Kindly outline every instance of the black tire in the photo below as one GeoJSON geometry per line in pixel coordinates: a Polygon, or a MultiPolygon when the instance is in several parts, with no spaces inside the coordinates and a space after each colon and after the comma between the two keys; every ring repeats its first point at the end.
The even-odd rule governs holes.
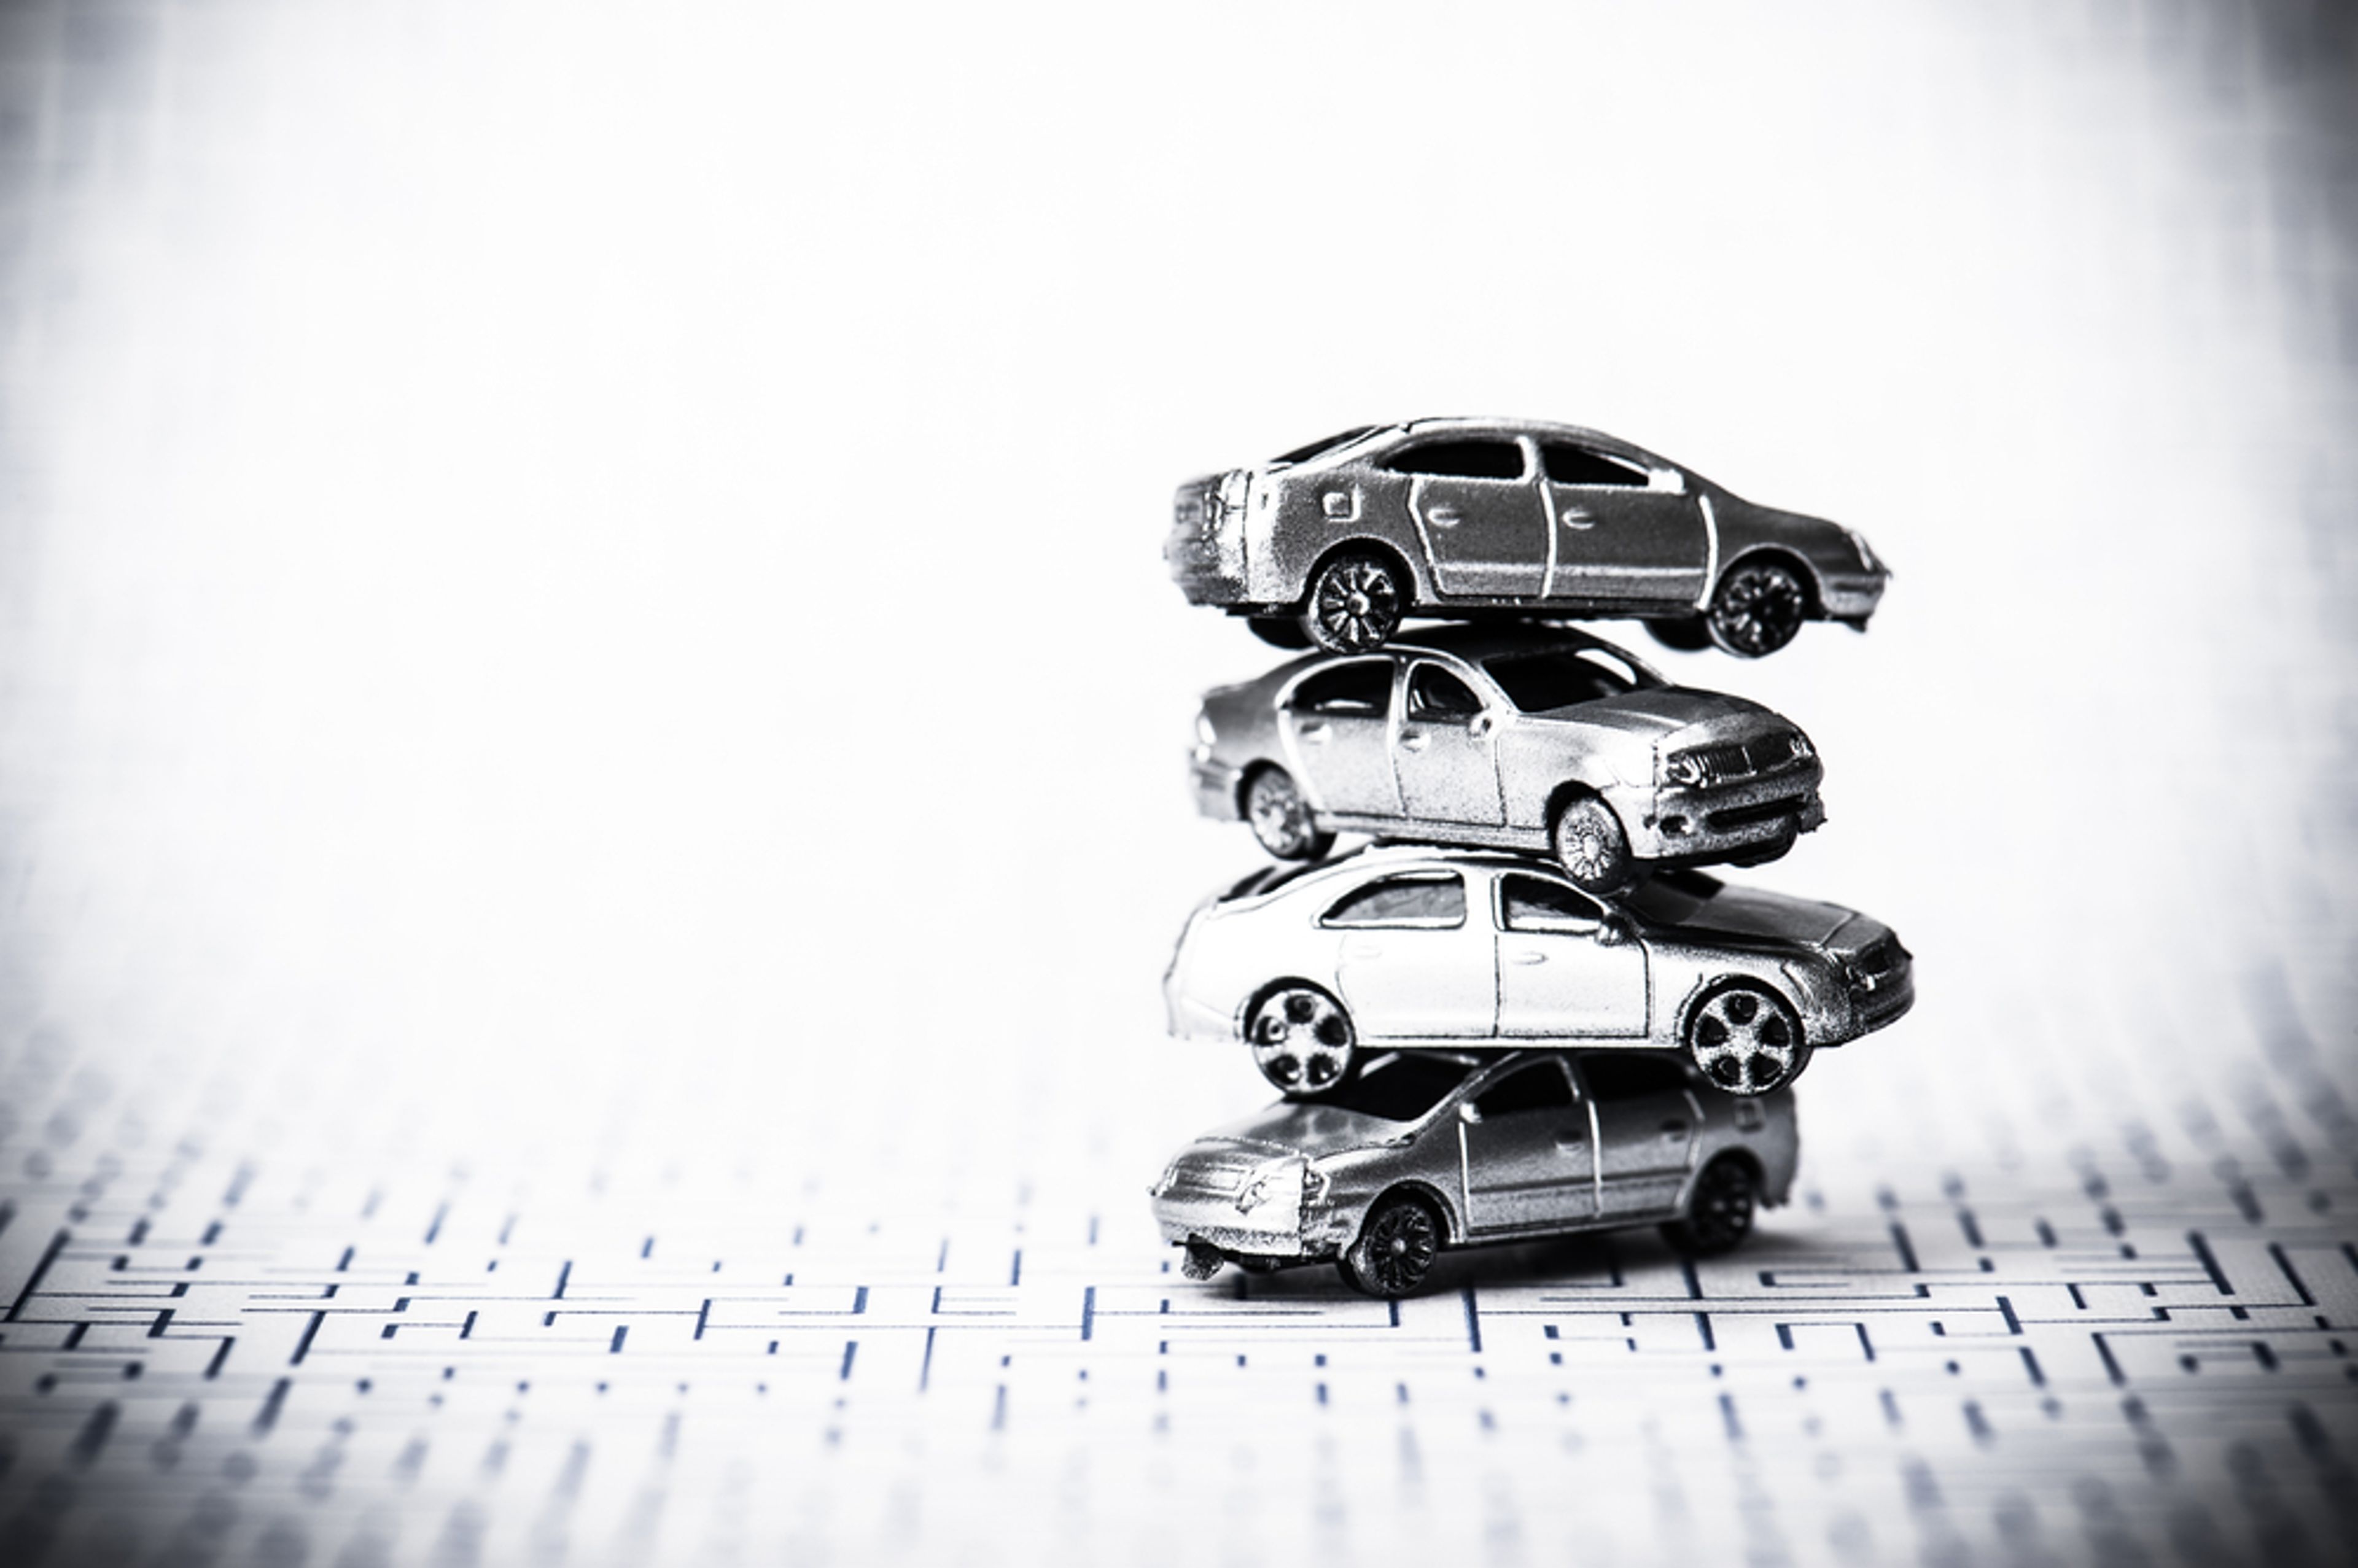
{"type": "Polygon", "coordinates": [[[1721,575],[1705,618],[1710,640],[1724,651],[1744,657],[1760,657],[1776,651],[1790,642],[1810,612],[1809,589],[1792,567],[1774,557],[1741,559],[1721,575]]]}
{"type": "Polygon", "coordinates": [[[1710,1257],[1728,1252],[1750,1234],[1758,1201],[1758,1184],[1749,1162],[1736,1156],[1723,1155],[1705,1167],[1694,1182],[1682,1217],[1660,1227],[1666,1240],[1677,1250],[1690,1257],[1710,1257]]]}
{"type": "Polygon", "coordinates": [[[1625,829],[1610,806],[1595,795],[1583,793],[1564,800],[1551,826],[1550,842],[1555,855],[1574,884],[1585,892],[1609,896],[1627,889],[1635,881],[1636,868],[1625,829]]]}
{"type": "Polygon", "coordinates": [[[1413,586],[1388,558],[1370,553],[1348,550],[1325,563],[1312,579],[1299,622],[1301,631],[1315,646],[1332,653],[1366,653],[1381,646],[1396,631],[1412,600],[1413,586]]]}
{"type": "Polygon", "coordinates": [[[1290,774],[1282,768],[1271,764],[1256,771],[1246,782],[1240,803],[1242,814],[1262,849],[1279,860],[1311,860],[1323,857],[1332,846],[1335,835],[1317,827],[1312,810],[1290,774]]]}
{"type": "Polygon", "coordinates": [[[1660,645],[1681,652],[1700,652],[1712,645],[1711,631],[1704,617],[1698,615],[1671,620],[1651,620],[1646,622],[1649,633],[1660,645]]]}
{"type": "Polygon", "coordinates": [[[1289,651],[1308,650],[1313,644],[1299,618],[1287,616],[1253,616],[1247,619],[1249,627],[1256,636],[1268,644],[1289,651]]]}
{"type": "Polygon", "coordinates": [[[1272,987],[1254,1003],[1244,1022],[1244,1038],[1260,1072],[1274,1087],[1290,1095],[1310,1097],[1332,1090],[1349,1081],[1356,1066],[1356,1033],[1347,1011],[1330,993],[1305,982],[1289,981],[1272,987]]]}
{"type": "Polygon", "coordinates": [[[1378,1298],[1395,1299],[1413,1293],[1423,1282],[1446,1239],[1442,1221],[1425,1200],[1407,1194],[1394,1194],[1382,1198],[1369,1212],[1357,1237],[1337,1260],[1337,1271],[1351,1288],[1378,1298]]]}
{"type": "Polygon", "coordinates": [[[1686,1047],[1697,1066],[1714,1086],[1730,1094],[1750,1096],[1768,1093],[1790,1082],[1804,1067],[1811,1053],[1796,1011],[1788,1000],[1764,982],[1733,978],[1717,983],[1698,1000],[1689,1016],[1684,1033],[1686,1047]]]}

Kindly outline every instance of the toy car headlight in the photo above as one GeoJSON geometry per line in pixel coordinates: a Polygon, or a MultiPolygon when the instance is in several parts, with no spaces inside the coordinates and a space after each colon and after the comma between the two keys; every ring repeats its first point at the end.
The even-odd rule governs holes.
{"type": "Polygon", "coordinates": [[[1271,1173],[1265,1169],[1252,1176],[1243,1186],[1234,1199],[1234,1205],[1240,1214],[1249,1214],[1267,1200],[1271,1173]]]}
{"type": "Polygon", "coordinates": [[[1331,1184],[1327,1174],[1317,1166],[1314,1164],[1305,1167],[1303,1183],[1303,1201],[1306,1206],[1324,1202],[1329,1192],[1331,1184]]]}
{"type": "Polygon", "coordinates": [[[1663,776],[1671,784],[1685,786],[1693,786],[1703,784],[1704,777],[1704,771],[1700,760],[1691,752],[1672,753],[1663,761],[1663,776]]]}
{"type": "Polygon", "coordinates": [[[1808,760],[1815,754],[1813,746],[1805,734],[1796,729],[1790,734],[1789,742],[1793,757],[1797,760],[1808,760]]]}
{"type": "Polygon", "coordinates": [[[1200,744],[1207,748],[1216,742],[1216,733],[1207,713],[1199,711],[1195,721],[1195,735],[1200,744]]]}
{"type": "Polygon", "coordinates": [[[1855,530],[1845,527],[1844,531],[1856,550],[1863,569],[1872,571],[1878,568],[1879,563],[1864,536],[1855,530]]]}

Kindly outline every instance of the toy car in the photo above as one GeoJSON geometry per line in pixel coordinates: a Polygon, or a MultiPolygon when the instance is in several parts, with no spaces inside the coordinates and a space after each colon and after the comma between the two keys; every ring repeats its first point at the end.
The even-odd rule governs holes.
{"type": "Polygon", "coordinates": [[[1449,417],[1354,428],[1260,465],[1195,479],[1179,488],[1164,557],[1189,600],[1251,617],[1256,630],[1281,645],[1358,653],[1383,644],[1405,616],[1497,613],[1647,618],[1669,644],[1758,656],[1782,647],[1809,618],[1866,626],[1888,576],[1860,535],[1827,521],[1758,506],[1670,461],[1599,432],[1559,425],[1449,417]]]}
{"type": "Polygon", "coordinates": [[[1342,828],[1389,838],[1552,851],[1579,887],[1609,894],[1651,867],[1773,860],[1823,820],[1821,763],[1806,734],[1773,711],[1740,698],[1669,685],[1659,674],[1614,645],[1567,629],[1518,635],[1476,627],[1439,627],[1360,655],[1314,654],[1203,697],[1192,762],[1198,810],[1214,818],[1247,821],[1264,848],[1281,859],[1318,859],[1342,828]]]}
{"type": "Polygon", "coordinates": [[[1795,1174],[1799,1138],[1790,1092],[1739,1100],[1704,1091],[1679,1058],[1659,1054],[1528,1051],[1499,1058],[1409,1051],[1382,1054],[1340,1092],[1313,1102],[1291,1098],[1196,1141],[1174,1158],[1150,1193],[1163,1238],[1185,1248],[1184,1273],[1204,1280],[1228,1260],[1255,1271],[1333,1259],[1347,1282],[1370,1294],[1395,1298],[1416,1291],[1441,1249],[1658,1222],[1673,1246],[1696,1256],[1729,1250],[1749,1233],[1757,1206],[1782,1204],[1795,1174]]]}
{"type": "Polygon", "coordinates": [[[1164,980],[1171,1033],[1183,1038],[1243,1041],[1271,1084],[1296,1094],[1331,1093],[1348,1085],[1362,1053],[1385,1047],[1505,1048],[1532,1043],[1684,1050],[1710,1083],[1735,1095],[1766,1094],[1801,1073],[1813,1048],[1841,1044],[1894,1022],[1914,1000],[1910,957],[1887,925],[1840,906],[1726,885],[1698,871],[1666,872],[1639,884],[1613,906],[1593,901],[1544,862],[1487,852],[1381,847],[1306,868],[1267,868],[1199,906],[1187,922],[1164,980]]]}

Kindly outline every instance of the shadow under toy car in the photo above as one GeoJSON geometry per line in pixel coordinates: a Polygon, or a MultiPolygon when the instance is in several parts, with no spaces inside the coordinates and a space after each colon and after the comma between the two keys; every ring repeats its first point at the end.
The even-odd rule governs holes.
{"type": "Polygon", "coordinates": [[[1281,645],[1359,653],[1381,645],[1408,614],[1646,618],[1667,644],[1758,656],[1782,647],[1810,618],[1866,626],[1889,575],[1859,534],[1822,519],[1756,505],[1682,467],[1605,434],[1565,425],[1444,417],[1346,431],[1260,465],[1195,479],[1178,489],[1165,561],[1189,600],[1248,616],[1263,637],[1281,645]]]}
{"type": "Polygon", "coordinates": [[[1798,1163],[1798,1130],[1790,1092],[1739,1100],[1708,1092],[1678,1057],[1657,1054],[1539,1051],[1484,1058],[1461,1054],[1400,1052],[1381,1055],[1339,1094],[1317,1100],[1288,1099],[1202,1138],[1179,1153],[1150,1192],[1164,1239],[1185,1248],[1184,1273],[1204,1280],[1228,1260],[1255,1271],[1333,1259],[1348,1284],[1373,1295],[1397,1298],[1417,1290],[1442,1249],[1658,1223],[1674,1246],[1694,1256],[1727,1251],[1749,1234],[1756,1206],[1785,1201],[1798,1163]]]}

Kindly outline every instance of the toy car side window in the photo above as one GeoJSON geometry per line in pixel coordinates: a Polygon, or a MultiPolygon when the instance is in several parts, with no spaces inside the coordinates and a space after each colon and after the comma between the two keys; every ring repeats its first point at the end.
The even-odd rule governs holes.
{"type": "Polygon", "coordinates": [[[1393,877],[1357,889],[1336,903],[1322,918],[1322,925],[1355,928],[1374,927],[1452,928],[1463,925],[1466,907],[1463,878],[1452,872],[1393,877]]]}
{"type": "Polygon", "coordinates": [[[1561,1065],[1552,1058],[1534,1062],[1508,1075],[1482,1092],[1475,1100],[1475,1108],[1484,1120],[1524,1111],[1565,1109],[1574,1103],[1571,1086],[1561,1065]]]}
{"type": "Polygon", "coordinates": [[[1519,481],[1525,476],[1525,459],[1519,444],[1498,438],[1459,438],[1423,441],[1392,453],[1383,460],[1382,467],[1390,472],[1436,477],[1519,481]]]}
{"type": "Polygon", "coordinates": [[[1310,675],[1296,687],[1288,705],[1293,709],[1335,716],[1380,718],[1389,711],[1394,667],[1389,659],[1357,660],[1310,675]]]}
{"type": "Polygon", "coordinates": [[[1602,913],[1596,905],[1573,888],[1558,882],[1521,874],[1508,874],[1499,880],[1502,928],[1514,931],[1587,932],[1595,929],[1602,913]]]}
{"type": "Polygon", "coordinates": [[[1437,665],[1423,662],[1415,666],[1409,684],[1408,713],[1413,719],[1462,722],[1483,711],[1483,704],[1464,681],[1437,665]]]}
{"type": "Polygon", "coordinates": [[[1682,1092],[1686,1087],[1685,1073],[1676,1062],[1660,1056],[1618,1052],[1587,1054],[1581,1058],[1580,1070],[1592,1097],[1600,1103],[1682,1092]]]}
{"type": "Polygon", "coordinates": [[[1554,483],[1586,486],[1605,486],[1644,489],[1650,485],[1650,477],[1645,471],[1620,460],[1578,446],[1563,442],[1548,442],[1541,445],[1542,463],[1549,480],[1554,483]]]}

